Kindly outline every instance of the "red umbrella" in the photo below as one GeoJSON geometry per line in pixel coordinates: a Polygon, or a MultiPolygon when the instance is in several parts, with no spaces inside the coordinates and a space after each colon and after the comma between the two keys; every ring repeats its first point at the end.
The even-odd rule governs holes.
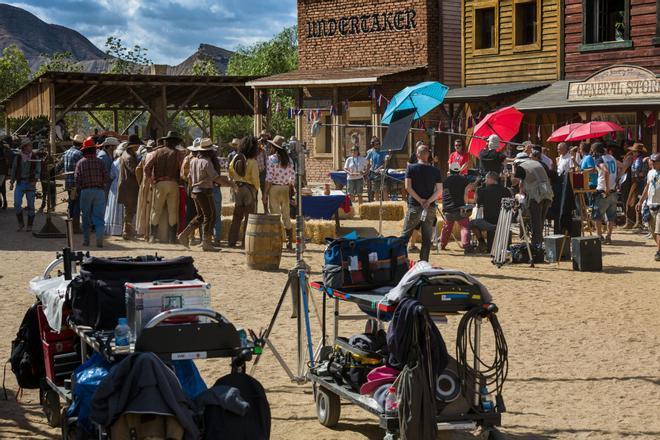
{"type": "Polygon", "coordinates": [[[585,123],[571,132],[565,139],[565,141],[576,141],[588,139],[598,138],[614,132],[619,132],[624,131],[624,128],[615,123],[607,121],[590,121],[592,122],[585,123]]]}
{"type": "Polygon", "coordinates": [[[549,142],[560,142],[565,141],[568,136],[577,128],[583,125],[582,123],[572,123],[563,126],[554,131],[547,140],[549,142]]]}
{"type": "MultiPolygon", "coordinates": [[[[476,125],[473,132],[473,136],[485,138],[493,134],[498,135],[502,141],[509,141],[518,133],[523,117],[522,113],[513,107],[505,107],[487,115],[485,118],[476,125]]],[[[486,139],[472,138],[470,144],[469,151],[474,156],[478,156],[479,152],[487,146],[486,139]]],[[[506,145],[502,142],[500,146],[500,150],[506,145]]]]}

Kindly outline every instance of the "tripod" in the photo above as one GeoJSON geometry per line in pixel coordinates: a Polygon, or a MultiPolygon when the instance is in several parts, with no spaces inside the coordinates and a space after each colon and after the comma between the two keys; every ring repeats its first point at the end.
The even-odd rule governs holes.
{"type": "MultiPolygon", "coordinates": [[[[305,156],[307,152],[305,144],[292,142],[289,146],[289,150],[294,150],[297,156],[296,177],[296,202],[297,206],[296,225],[296,265],[288,273],[288,277],[277,304],[275,310],[263,337],[265,346],[270,349],[281,366],[292,381],[301,384],[307,382],[307,369],[314,364],[315,354],[313,348],[309,310],[309,302],[308,279],[309,267],[303,259],[304,249],[304,222],[301,193],[303,180],[305,172],[305,156]],[[274,328],[286,295],[291,291],[294,314],[297,321],[297,362],[296,375],[292,370],[276,348],[270,339],[270,335],[274,328]],[[309,360],[309,366],[306,361],[309,360]]],[[[258,354],[249,374],[253,374],[261,358],[261,354],[258,354]]]]}
{"type": "Polygon", "coordinates": [[[506,264],[511,262],[511,255],[508,249],[509,239],[511,232],[511,225],[514,213],[518,215],[517,219],[520,225],[522,232],[522,237],[526,245],[531,266],[529,267],[534,267],[534,262],[528,233],[524,221],[520,204],[515,198],[503,198],[501,204],[501,208],[491,252],[492,262],[499,268],[506,264]]]}

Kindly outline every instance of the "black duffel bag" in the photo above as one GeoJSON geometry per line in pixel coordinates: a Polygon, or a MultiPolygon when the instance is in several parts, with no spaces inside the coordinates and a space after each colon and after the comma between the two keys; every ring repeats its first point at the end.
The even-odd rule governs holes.
{"type": "MultiPolygon", "coordinates": [[[[509,247],[509,251],[511,252],[512,262],[514,264],[530,264],[529,257],[529,252],[525,243],[517,243],[519,244],[514,244],[509,247]]],[[[535,263],[543,263],[544,261],[545,255],[543,246],[533,245],[533,243],[530,247],[534,264],[535,263]]]]}
{"type": "Polygon", "coordinates": [[[92,327],[97,330],[113,330],[117,324],[118,318],[126,316],[125,287],[126,282],[138,283],[143,282],[151,282],[159,280],[188,280],[201,279],[193,263],[193,258],[185,256],[167,260],[156,260],[152,258],[123,258],[111,259],[92,257],[85,259],[81,265],[80,272],[69,285],[68,296],[72,310],[71,319],[78,324],[92,327]]]}

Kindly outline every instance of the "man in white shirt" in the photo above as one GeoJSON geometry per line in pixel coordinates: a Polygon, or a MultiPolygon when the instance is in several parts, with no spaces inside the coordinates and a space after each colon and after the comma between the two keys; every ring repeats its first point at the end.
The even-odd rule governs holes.
{"type": "Polygon", "coordinates": [[[571,170],[575,166],[571,155],[569,151],[568,144],[564,142],[560,142],[558,146],[558,150],[559,156],[557,160],[557,172],[560,177],[571,170]]]}
{"type": "Polygon", "coordinates": [[[359,154],[359,148],[356,144],[351,149],[352,155],[345,160],[344,170],[347,174],[347,191],[354,203],[356,196],[359,203],[362,204],[362,199],[364,176],[367,169],[367,159],[359,154]]]}
{"type": "Polygon", "coordinates": [[[606,153],[602,143],[598,142],[592,145],[592,148],[598,173],[594,205],[592,216],[596,223],[598,235],[605,244],[611,244],[611,237],[614,224],[616,220],[617,204],[616,186],[617,178],[617,166],[616,159],[612,156],[606,153]],[[607,221],[607,235],[604,239],[602,233],[602,227],[605,217],[607,221]]]}
{"type": "Polygon", "coordinates": [[[636,207],[638,211],[641,211],[644,200],[646,201],[651,213],[650,230],[652,232],[657,245],[657,250],[655,256],[655,261],[660,261],[660,153],[654,153],[649,159],[654,168],[647,173],[647,182],[642,195],[636,207]]]}

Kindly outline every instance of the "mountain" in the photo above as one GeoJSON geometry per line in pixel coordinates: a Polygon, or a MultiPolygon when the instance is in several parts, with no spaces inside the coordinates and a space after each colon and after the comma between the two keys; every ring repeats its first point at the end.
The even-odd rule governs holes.
{"type": "MultiPolygon", "coordinates": [[[[44,62],[43,54],[52,54],[58,52],[70,52],[75,60],[80,62],[88,72],[103,72],[107,71],[111,62],[103,51],[98,48],[84,36],[75,30],[59,25],[46,23],[28,11],[6,4],[0,4],[0,50],[13,44],[23,51],[33,72],[44,62]]],[[[221,73],[225,72],[231,52],[222,48],[206,44],[201,44],[196,52],[181,63],[175,66],[167,66],[167,74],[178,75],[191,74],[192,67],[197,60],[211,59],[221,73]]]]}

